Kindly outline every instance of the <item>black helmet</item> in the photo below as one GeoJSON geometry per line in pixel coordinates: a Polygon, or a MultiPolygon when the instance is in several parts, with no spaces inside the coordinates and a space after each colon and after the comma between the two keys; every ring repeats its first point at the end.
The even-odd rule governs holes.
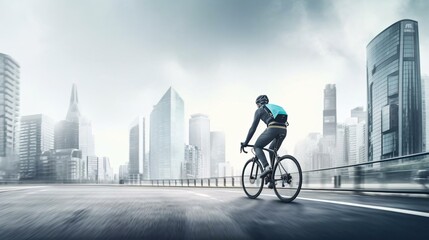
{"type": "Polygon", "coordinates": [[[269,102],[269,100],[267,96],[265,95],[261,95],[259,96],[258,96],[256,100],[256,104],[268,104],[269,102]]]}

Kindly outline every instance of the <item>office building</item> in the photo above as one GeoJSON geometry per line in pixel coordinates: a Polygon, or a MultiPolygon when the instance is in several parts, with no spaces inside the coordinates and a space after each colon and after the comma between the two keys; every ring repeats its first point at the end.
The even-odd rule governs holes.
{"type": "Polygon", "coordinates": [[[44,152],[54,148],[54,124],[52,119],[42,114],[34,115],[25,116],[21,117],[20,146],[20,150],[19,154],[20,160],[20,179],[25,180],[33,180],[37,179],[38,174],[37,169],[39,162],[41,154],[44,152]]]}
{"type": "Polygon", "coordinates": [[[144,162],[145,152],[145,118],[138,116],[130,126],[129,135],[129,170],[128,172],[130,181],[139,181],[143,178],[144,170],[144,166],[145,160],[144,162]]]}
{"type": "Polygon", "coordinates": [[[19,155],[19,128],[20,106],[20,66],[14,59],[7,55],[0,53],[0,180],[17,179],[18,177],[19,155]]]}
{"type": "Polygon", "coordinates": [[[391,25],[376,36],[367,46],[368,126],[368,161],[372,161],[422,152],[423,148],[423,137],[422,92],[420,68],[418,22],[411,20],[401,20],[391,25]]]}
{"type": "Polygon", "coordinates": [[[160,100],[154,107],[151,113],[150,118],[150,179],[178,179],[181,175],[182,166],[184,159],[184,130],[185,126],[184,121],[184,102],[177,92],[173,88],[169,88],[168,90],[160,100]]]}

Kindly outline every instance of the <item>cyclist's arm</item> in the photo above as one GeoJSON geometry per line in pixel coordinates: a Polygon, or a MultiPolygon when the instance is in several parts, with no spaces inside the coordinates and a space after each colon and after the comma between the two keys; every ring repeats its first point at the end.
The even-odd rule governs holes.
{"type": "Polygon", "coordinates": [[[247,145],[253,136],[258,126],[260,120],[261,114],[261,108],[260,108],[255,111],[254,119],[250,129],[249,130],[247,137],[244,143],[246,145],[247,145]]]}

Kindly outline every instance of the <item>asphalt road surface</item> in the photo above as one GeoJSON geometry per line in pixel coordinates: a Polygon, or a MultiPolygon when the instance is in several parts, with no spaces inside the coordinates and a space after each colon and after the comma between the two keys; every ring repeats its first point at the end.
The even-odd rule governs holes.
{"type": "Polygon", "coordinates": [[[352,193],[334,193],[319,191],[303,191],[293,203],[283,203],[279,201],[272,190],[264,189],[260,197],[254,200],[247,198],[240,188],[196,188],[166,187],[162,188],[115,185],[108,186],[86,185],[50,185],[46,186],[0,186],[0,239],[190,239],[366,239],[429,239],[429,197],[368,195],[356,195],[352,193]]]}

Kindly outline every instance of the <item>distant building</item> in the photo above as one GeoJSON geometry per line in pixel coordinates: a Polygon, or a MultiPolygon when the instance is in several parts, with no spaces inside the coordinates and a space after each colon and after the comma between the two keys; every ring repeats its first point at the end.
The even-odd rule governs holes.
{"type": "Polygon", "coordinates": [[[119,180],[128,180],[128,171],[129,167],[128,164],[124,164],[126,165],[120,165],[119,168],[119,180]]]}
{"type": "Polygon", "coordinates": [[[319,163],[316,163],[317,156],[319,152],[319,141],[320,141],[322,137],[320,133],[310,133],[305,139],[298,142],[295,147],[294,152],[295,157],[300,160],[299,161],[302,169],[305,170],[312,170],[317,168],[314,165],[319,163]]]}
{"type": "Polygon", "coordinates": [[[202,156],[201,152],[198,147],[191,145],[185,145],[185,149],[184,154],[185,152],[184,162],[182,166],[182,174],[181,178],[189,179],[194,178],[198,178],[199,176],[198,172],[201,172],[201,160],[202,156]]]}
{"type": "Polygon", "coordinates": [[[182,166],[184,159],[184,130],[185,126],[184,121],[184,103],[182,99],[174,89],[170,88],[164,95],[151,112],[150,121],[150,179],[179,179],[181,175],[182,166]]]}
{"type": "Polygon", "coordinates": [[[19,128],[20,106],[20,66],[14,59],[7,55],[0,53],[0,130],[0,181],[5,180],[18,178],[19,155],[19,128]]]}
{"type": "Polygon", "coordinates": [[[39,163],[40,157],[42,154],[44,152],[54,148],[54,124],[52,119],[42,114],[36,115],[23,116],[21,119],[20,144],[20,179],[26,180],[28,179],[35,180],[38,176],[37,167],[39,163]]]}
{"type": "Polygon", "coordinates": [[[201,167],[201,172],[198,173],[198,177],[206,178],[211,177],[211,158],[210,147],[211,149],[210,142],[210,121],[207,115],[201,114],[196,114],[192,115],[189,121],[189,144],[197,147],[201,152],[202,158],[199,164],[201,167]]]}
{"type": "Polygon", "coordinates": [[[333,138],[335,142],[337,124],[337,120],[336,99],[336,88],[335,84],[327,84],[324,91],[324,100],[323,121],[323,137],[333,137],[333,138]]]}
{"type": "Polygon", "coordinates": [[[131,124],[129,132],[129,170],[128,172],[130,181],[139,181],[143,178],[144,170],[144,166],[145,160],[144,162],[145,152],[145,118],[140,116],[131,124]]]}
{"type": "Polygon", "coordinates": [[[87,156],[86,159],[86,165],[87,174],[86,172],[87,179],[88,181],[97,183],[99,179],[98,172],[99,174],[99,158],[96,156],[87,156]]]}
{"type": "Polygon", "coordinates": [[[40,158],[39,166],[40,180],[44,180],[50,182],[64,183],[73,182],[78,182],[82,180],[81,173],[80,169],[82,168],[81,164],[82,164],[81,154],[80,150],[76,149],[62,149],[58,150],[53,150],[45,151],[40,158]]]}

